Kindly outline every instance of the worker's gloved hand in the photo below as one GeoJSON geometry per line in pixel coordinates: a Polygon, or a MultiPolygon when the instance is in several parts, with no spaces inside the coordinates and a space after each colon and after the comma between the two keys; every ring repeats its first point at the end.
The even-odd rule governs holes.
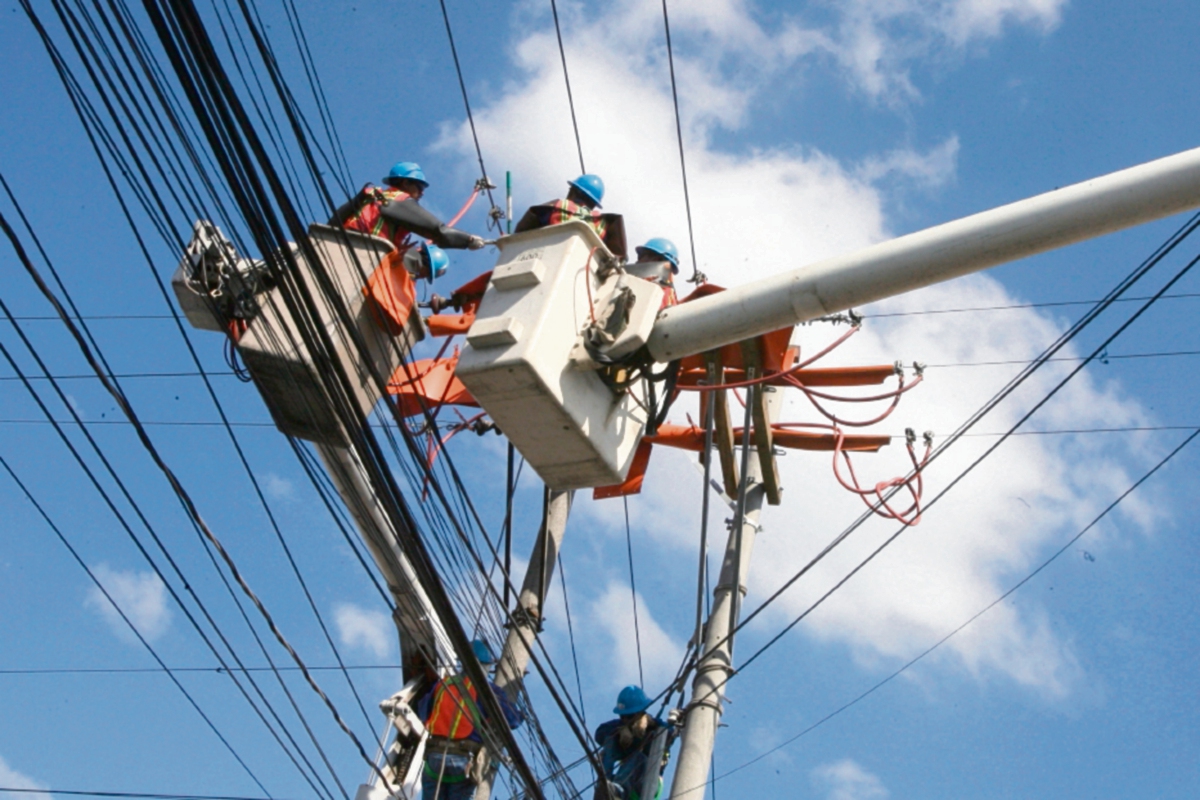
{"type": "Polygon", "coordinates": [[[469,240],[467,245],[468,249],[473,250],[482,249],[486,244],[484,239],[478,236],[472,235],[469,240]]]}
{"type": "Polygon", "coordinates": [[[681,708],[673,708],[668,712],[667,719],[668,724],[673,727],[682,727],[684,719],[684,710],[681,708]]]}

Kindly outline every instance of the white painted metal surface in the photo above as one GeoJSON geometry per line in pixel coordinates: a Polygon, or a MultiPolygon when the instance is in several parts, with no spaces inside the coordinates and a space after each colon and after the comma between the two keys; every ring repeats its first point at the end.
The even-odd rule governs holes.
{"type": "Polygon", "coordinates": [[[1200,149],[1194,149],[921,231],[689,303],[671,307],[660,314],[649,344],[651,355],[662,362],[705,351],[827,314],[833,313],[1200,206],[1200,149]]]}
{"type": "Polygon", "coordinates": [[[609,388],[595,371],[572,366],[570,354],[583,328],[588,324],[600,285],[594,275],[597,259],[610,255],[593,230],[579,221],[508,236],[497,241],[501,253],[455,373],[548,486],[561,490],[619,483],[628,471],[647,418],[638,392],[619,394],[609,388]]]}
{"type": "MultiPolygon", "coordinates": [[[[366,344],[365,358],[322,291],[313,266],[297,252],[297,265],[319,308],[320,321],[334,345],[334,356],[348,375],[351,385],[353,406],[360,419],[365,419],[382,397],[371,370],[386,379],[398,368],[405,353],[425,335],[419,314],[413,313],[405,330],[396,338],[381,330],[363,292],[366,280],[393,249],[391,243],[381,238],[316,224],[309,228],[309,239],[323,262],[319,266],[341,296],[357,333],[366,344]]],[[[304,343],[290,309],[282,301],[280,289],[274,289],[261,297],[262,311],[238,342],[238,349],[281,432],[335,447],[347,444],[334,405],[319,376],[317,363],[304,343]]]]}

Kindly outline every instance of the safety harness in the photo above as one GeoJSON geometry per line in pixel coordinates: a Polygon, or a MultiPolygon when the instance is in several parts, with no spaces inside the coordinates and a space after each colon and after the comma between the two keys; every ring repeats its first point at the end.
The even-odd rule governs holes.
{"type": "Polygon", "coordinates": [[[378,187],[367,183],[360,191],[355,199],[357,210],[354,215],[343,224],[346,229],[383,237],[391,242],[402,255],[413,246],[409,231],[389,220],[380,212],[389,202],[400,202],[411,197],[405,191],[390,187],[378,187]]]}

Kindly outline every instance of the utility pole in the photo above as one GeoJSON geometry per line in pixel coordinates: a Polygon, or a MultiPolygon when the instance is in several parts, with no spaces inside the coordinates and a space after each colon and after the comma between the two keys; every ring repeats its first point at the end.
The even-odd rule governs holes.
{"type": "MultiPolygon", "coordinates": [[[[679,760],[670,794],[671,800],[703,800],[714,746],[716,729],[723,711],[724,684],[732,673],[733,639],[728,633],[736,626],[742,599],[746,593],[746,583],[761,510],[767,494],[760,459],[752,456],[747,462],[746,483],[741,530],[731,529],[718,582],[714,590],[713,606],[705,628],[704,643],[693,681],[691,700],[685,713],[679,760]]],[[[782,405],[782,390],[763,385],[769,424],[777,421],[782,405]]],[[[748,430],[742,447],[751,447],[748,430]]]]}
{"type": "MultiPolygon", "coordinates": [[[[520,689],[536,638],[542,627],[544,604],[566,527],[574,494],[573,490],[556,490],[546,489],[544,516],[512,617],[507,637],[495,674],[495,684],[504,692],[510,701],[515,701],[520,689]]],[[[474,800],[488,800],[494,775],[493,770],[477,785],[474,800]]]]}

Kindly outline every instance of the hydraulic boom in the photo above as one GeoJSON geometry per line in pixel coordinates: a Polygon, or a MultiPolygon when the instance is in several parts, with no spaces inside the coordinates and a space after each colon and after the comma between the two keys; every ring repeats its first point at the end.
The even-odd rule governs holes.
{"type": "Polygon", "coordinates": [[[667,362],[884,298],[890,297],[994,266],[1171,215],[1200,206],[1200,152],[1197,148],[894,239],[707,297],[665,309],[659,315],[647,345],[655,361],[667,362]]]}

